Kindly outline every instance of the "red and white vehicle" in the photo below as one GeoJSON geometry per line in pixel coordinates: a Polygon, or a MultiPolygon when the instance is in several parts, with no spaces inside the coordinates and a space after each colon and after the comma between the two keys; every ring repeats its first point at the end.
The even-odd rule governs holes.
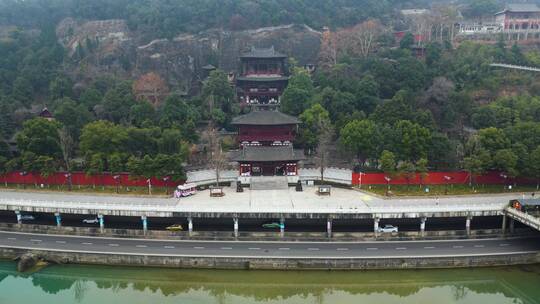
{"type": "Polygon", "coordinates": [[[193,183],[189,183],[187,184],[179,185],[175,191],[174,193],[174,197],[177,198],[185,197],[193,195],[197,192],[196,186],[197,185],[193,183]]]}

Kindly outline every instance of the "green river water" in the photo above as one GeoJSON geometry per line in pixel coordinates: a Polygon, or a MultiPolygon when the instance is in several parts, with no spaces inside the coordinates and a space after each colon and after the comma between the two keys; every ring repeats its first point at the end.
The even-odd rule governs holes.
{"type": "Polygon", "coordinates": [[[379,304],[394,303],[435,304],[458,303],[490,304],[507,303],[540,303],[540,265],[512,267],[438,270],[355,271],[250,271],[194,270],[85,266],[74,265],[64,266],[52,266],[33,274],[18,274],[13,262],[0,262],[0,303],[14,304],[19,303],[46,304],[79,303],[107,304],[166,303],[198,304],[211,303],[327,303],[335,304],[350,303],[374,303],[379,304]]]}

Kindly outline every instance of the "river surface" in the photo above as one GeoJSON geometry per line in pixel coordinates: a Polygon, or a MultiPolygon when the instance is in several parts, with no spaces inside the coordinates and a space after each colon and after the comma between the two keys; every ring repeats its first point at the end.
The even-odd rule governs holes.
{"type": "Polygon", "coordinates": [[[335,304],[352,303],[356,304],[369,303],[383,304],[390,303],[438,304],[455,303],[488,304],[511,303],[540,303],[540,265],[512,267],[436,270],[354,271],[306,271],[302,272],[282,271],[236,271],[214,270],[189,270],[71,265],[65,266],[52,266],[33,274],[18,274],[14,262],[0,262],[0,303],[16,304],[21,303],[43,304],[82,303],[104,304],[169,303],[195,304],[214,303],[328,303],[335,304]]]}

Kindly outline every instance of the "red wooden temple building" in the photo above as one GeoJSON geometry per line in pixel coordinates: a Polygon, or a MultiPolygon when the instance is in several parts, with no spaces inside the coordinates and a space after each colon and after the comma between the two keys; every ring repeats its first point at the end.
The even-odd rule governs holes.
{"type": "Polygon", "coordinates": [[[239,162],[239,173],[242,183],[250,183],[246,180],[251,176],[287,176],[290,183],[296,183],[298,174],[298,162],[305,158],[303,151],[298,149],[294,149],[293,144],[299,122],[297,118],[287,115],[276,110],[270,109],[260,110],[256,109],[249,113],[237,117],[233,119],[232,124],[238,128],[238,139],[239,150],[232,153],[231,160],[239,162]]]}
{"type": "Polygon", "coordinates": [[[251,50],[240,55],[240,73],[236,80],[237,95],[241,106],[250,105],[278,105],[280,102],[280,97],[288,82],[289,78],[287,75],[286,63],[287,56],[276,51],[273,47],[263,49],[251,48],[251,50]]]}

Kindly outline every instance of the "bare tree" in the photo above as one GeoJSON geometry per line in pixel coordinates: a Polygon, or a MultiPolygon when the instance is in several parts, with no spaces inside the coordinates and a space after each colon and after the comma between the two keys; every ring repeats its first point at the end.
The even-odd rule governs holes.
{"type": "Polygon", "coordinates": [[[221,171],[225,168],[227,161],[226,156],[222,149],[221,140],[217,131],[217,130],[212,122],[210,122],[206,131],[205,134],[208,149],[207,152],[207,158],[209,163],[214,170],[215,168],[216,178],[216,185],[219,186],[220,178],[221,171]]]}
{"type": "Polygon", "coordinates": [[[316,154],[316,158],[317,164],[320,168],[321,182],[324,181],[324,175],[325,169],[328,165],[329,156],[334,134],[334,130],[332,126],[327,120],[322,120],[318,122],[319,137],[316,154]]]}
{"type": "Polygon", "coordinates": [[[320,66],[324,68],[328,68],[333,66],[337,63],[338,49],[338,33],[330,31],[329,27],[325,27],[322,35],[320,51],[319,52],[319,58],[320,66]]]}
{"type": "Polygon", "coordinates": [[[342,31],[339,41],[340,46],[353,54],[355,54],[365,58],[369,56],[374,48],[376,39],[382,32],[383,28],[379,21],[371,19],[373,20],[368,20],[357,25],[350,29],[342,31]]]}
{"type": "Polygon", "coordinates": [[[59,139],[59,143],[62,153],[64,165],[67,173],[67,177],[68,189],[71,192],[72,188],[71,163],[74,149],[74,141],[72,137],[69,133],[66,127],[64,127],[58,130],[59,139]]]}

